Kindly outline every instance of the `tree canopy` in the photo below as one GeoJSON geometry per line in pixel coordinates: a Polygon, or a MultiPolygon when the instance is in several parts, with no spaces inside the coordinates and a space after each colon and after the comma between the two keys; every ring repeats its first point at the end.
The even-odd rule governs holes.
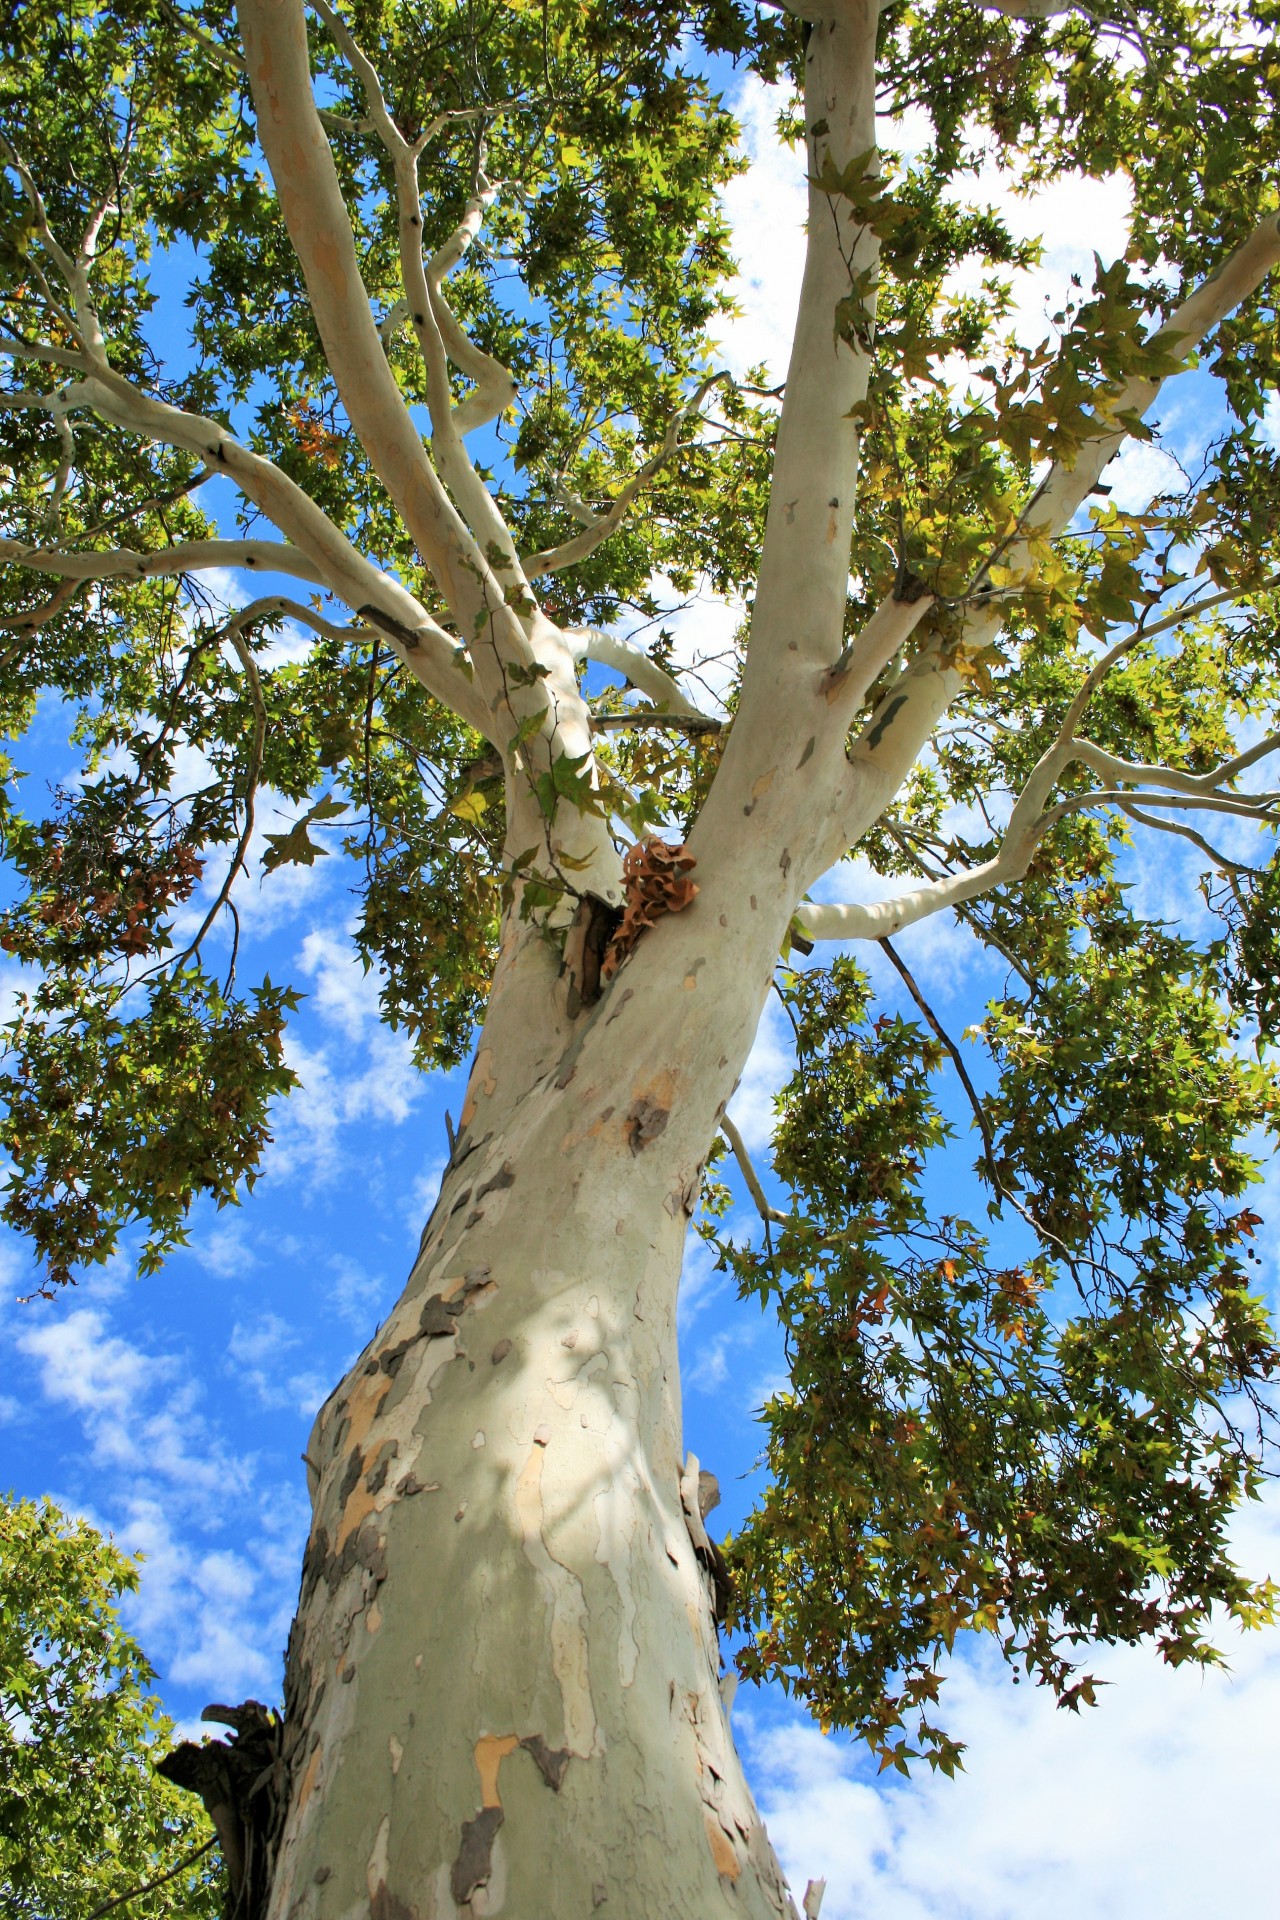
{"type": "Polygon", "coordinates": [[[776,86],[784,128],[808,144],[812,208],[858,231],[823,337],[863,370],[843,647],[824,667],[875,817],[844,840],[888,883],[880,906],[798,904],[776,984],[795,1026],[797,1070],[779,1096],[774,1168],[785,1192],[750,1245],[721,1231],[713,1181],[705,1226],[744,1290],[781,1314],[792,1380],[765,1410],[771,1489],[728,1553],[743,1672],[780,1676],[828,1722],[861,1730],[886,1764],[955,1764],[958,1745],[934,1720],[941,1657],[961,1628],[982,1628],[1069,1705],[1091,1696],[1079,1645],[1154,1636],[1170,1661],[1213,1659],[1211,1615],[1269,1619],[1275,1594],[1233,1567],[1227,1525],[1264,1470],[1276,1337],[1248,1275],[1258,1225],[1248,1194],[1276,1128],[1277,796],[1263,786],[1278,727],[1276,448],[1263,416],[1277,383],[1277,12],[1272,0],[1112,0],[1094,7],[889,1],[877,28],[879,148],[835,159],[821,112],[797,97],[812,22],[732,0],[315,1],[307,20],[313,93],[216,0],[22,0],[0,31],[0,429],[5,467],[0,703],[9,743],[0,827],[14,883],[0,937],[32,982],[8,1035],[5,1221],[29,1235],[52,1289],[142,1227],[144,1271],[183,1241],[198,1196],[226,1205],[251,1186],[292,1073],[281,1052],[293,987],[255,976],[236,921],[237,889],[340,848],[350,862],[359,948],[424,1069],[464,1059],[483,1009],[504,917],[562,947],[595,900],[615,937],[625,847],[685,841],[735,740],[770,512],[781,390],[723,367],[733,268],[719,192],[741,165],[724,88],[744,68],[776,86]],[[1128,247],[1035,327],[1016,316],[1014,277],[1041,253],[972,192],[978,163],[992,159],[1026,190],[1059,178],[1123,178],[1131,201],[1128,247]],[[919,1018],[886,1015],[853,958],[814,959],[812,941],[885,941],[930,911],[952,912],[1008,974],[966,1052],[905,975],[919,1018]],[[1199,444],[1140,512],[1113,505],[1101,475],[1118,446],[1158,435],[1157,395],[1191,390],[1199,444]],[[742,605],[730,653],[678,652],[667,610],[700,583],[742,605]],[[78,766],[46,806],[18,777],[26,731],[51,711],[67,714],[78,766]],[[1203,915],[1165,925],[1135,883],[1171,841],[1202,870],[1203,915]],[[306,130],[298,173],[262,118],[269,83],[306,130]],[[885,608],[901,626],[863,685],[849,674],[885,608]],[[973,1134],[943,1118],[942,1078],[959,1074],[973,1134]],[[945,1202],[946,1166],[960,1161],[978,1220],[945,1202]],[[287,832],[260,833],[261,796],[292,807],[287,832]]]}
{"type": "Polygon", "coordinates": [[[82,1920],[154,1881],[164,1881],[127,1909],[147,1920],[210,1920],[219,1909],[217,1877],[206,1857],[182,1865],[212,1842],[212,1828],[188,1798],[153,1772],[152,1762],[167,1749],[173,1729],[150,1689],[155,1677],[135,1639],[120,1625],[119,1601],[138,1586],[138,1564],[82,1520],[71,1520],[50,1503],[6,1499],[0,1506],[0,1911],[6,1920],[82,1920]]]}

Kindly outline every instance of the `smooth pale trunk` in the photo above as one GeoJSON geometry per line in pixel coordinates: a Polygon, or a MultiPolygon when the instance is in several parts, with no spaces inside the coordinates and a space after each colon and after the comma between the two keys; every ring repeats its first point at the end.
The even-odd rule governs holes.
{"type": "Polygon", "coordinates": [[[500,968],[455,1151],[402,1302],[321,1412],[309,1447],[314,1518],[287,1680],[291,1808],[269,1908],[274,1920],[424,1920],[502,1913],[525,1920],[655,1920],[791,1914],[792,1908],[742,1775],[723,1700],[711,1581],[695,1547],[698,1505],[683,1469],[675,1306],[686,1230],[717,1120],[750,1046],[782,930],[782,903],[742,902],[739,939],[708,940],[715,901],[655,927],[599,1005],[575,1023],[545,1017],[558,996],[554,954],[536,938],[500,968]]]}

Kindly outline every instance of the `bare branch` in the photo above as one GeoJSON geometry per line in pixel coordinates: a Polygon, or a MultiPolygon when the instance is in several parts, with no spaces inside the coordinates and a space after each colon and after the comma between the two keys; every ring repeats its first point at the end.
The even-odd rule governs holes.
{"type": "Polygon", "coordinates": [[[123,548],[106,551],[89,551],[49,547],[33,548],[16,541],[0,538],[0,560],[54,577],[77,581],[128,577],[143,579],[219,569],[277,573],[326,586],[325,571],[304,553],[286,542],[216,539],[186,542],[146,552],[123,548]]]}
{"type": "Polygon", "coordinates": [[[42,520],[43,529],[56,537],[61,525],[61,511],[75,461],[76,443],[65,411],[59,410],[52,415],[60,439],[61,457],[53,478],[49,497],[42,520]]]}
{"type": "Polygon", "coordinates": [[[58,367],[73,372],[88,372],[90,364],[85,353],[71,353],[9,334],[0,334],[0,354],[18,360],[58,367]]]}
{"type": "MultiPolygon", "coordinates": [[[[19,614],[0,618],[0,629],[15,630],[21,633],[32,633],[58,616],[73,599],[84,583],[81,579],[66,580],[41,606],[19,614]]],[[[7,666],[15,656],[14,650],[10,650],[0,663],[7,666]]]]}
{"type": "Polygon", "coordinates": [[[646,693],[669,713],[697,719],[704,717],[672,676],[633,643],[597,628],[574,628],[566,631],[565,636],[571,646],[575,663],[588,659],[617,671],[639,690],[646,693]]]}
{"type": "Polygon", "coordinates": [[[1257,584],[1224,590],[1196,601],[1185,603],[1150,624],[1139,623],[1133,630],[1104,653],[1095,664],[1069,708],[1058,737],[1067,738],[1073,733],[1092,695],[1115,664],[1138,645],[1224,604],[1239,601],[1253,594],[1280,586],[1280,575],[1274,575],[1257,584]]]}
{"type": "MultiPolygon", "coordinates": [[[[328,362],[352,426],[464,632],[490,609],[504,609],[504,595],[482,549],[465,524],[429,458],[385,355],[361,273],[350,222],[331,151],[314,102],[306,28],[301,0],[241,0],[238,8],[259,132],[289,235],[302,269],[328,362]]],[[[375,119],[404,145],[386,110],[379,87],[374,94],[362,74],[375,119]]],[[[519,623],[510,615],[502,621],[502,638],[516,657],[524,657],[519,623]]],[[[477,666],[491,698],[502,695],[500,680],[479,660],[477,666]]],[[[330,30],[346,33],[329,9],[330,30]]]]}
{"type": "Polygon", "coordinates": [[[1269,735],[1249,749],[1200,776],[1183,770],[1126,762],[1088,741],[1073,737],[1068,743],[1071,758],[1086,764],[1111,785],[1159,786],[1181,794],[1205,796],[1215,793],[1261,759],[1280,748],[1280,733],[1269,735]]]}
{"type": "MultiPolygon", "coordinates": [[[[1130,436],[1127,427],[1104,424],[1127,414],[1145,415],[1152,406],[1164,383],[1161,379],[1132,378],[1116,392],[1100,392],[1097,399],[1101,430],[1079,450],[1073,467],[1056,462],[1037,489],[1021,519],[1031,535],[1052,536],[1064,530],[1098,482],[1105,467],[1130,436]]],[[[1269,214],[1219,268],[1184,299],[1165,324],[1150,337],[1149,346],[1164,345],[1188,355],[1217,324],[1256,289],[1280,260],[1280,217],[1269,214]]],[[[1010,555],[1010,565],[1020,563],[1010,555]]]]}
{"type": "Polygon", "coordinates": [[[1117,807],[1120,812],[1141,825],[1184,838],[1198,847],[1220,871],[1232,879],[1236,876],[1259,871],[1248,864],[1231,860],[1194,829],[1179,821],[1159,818],[1130,803],[1120,802],[1117,807]]]}
{"type": "Polygon", "coordinates": [[[942,1026],[909,969],[887,937],[881,937],[878,943],[906,986],[913,1000],[938,1040],[951,1058],[969,1103],[982,1138],[985,1163],[988,1175],[997,1193],[1003,1194],[1004,1190],[995,1169],[994,1145],[985,1108],[974,1086],[959,1047],[942,1026]]]}
{"type": "Polygon", "coordinates": [[[259,671],[252,651],[244,637],[246,629],[256,621],[279,610],[279,601],[269,598],[251,603],[228,622],[225,632],[240,660],[248,683],[255,719],[246,773],[244,822],[226,875],[194,938],[175,963],[175,971],[197,953],[222,907],[229,902],[235,880],[245,867],[255,822],[256,795],[263,763],[267,718],[259,671]]]}
{"type": "Polygon", "coordinates": [[[594,731],[621,731],[636,727],[663,729],[682,733],[692,736],[721,732],[725,724],[712,716],[663,713],[652,709],[630,709],[620,713],[592,714],[591,723],[594,731]]]}
{"type": "Polygon", "coordinates": [[[752,1199],[763,1221],[767,1224],[771,1223],[783,1225],[788,1224],[788,1216],[769,1204],[742,1137],[734,1122],[725,1113],[720,1120],[720,1128],[733,1153],[752,1199]]]}
{"type": "Polygon", "coordinates": [[[1136,801],[1146,808],[1213,811],[1277,824],[1280,793],[1244,796],[1222,791],[1222,784],[1266,753],[1280,748],[1279,734],[1201,777],[1173,769],[1131,767],[1115,776],[1124,780],[1130,774],[1163,783],[1170,791],[1136,793],[1117,787],[1073,795],[1045,809],[1044,802],[1067,764],[1095,757],[1121,770],[1127,766],[1085,742],[1060,739],[1042,756],[1015,805],[998,853],[978,866],[942,876],[919,887],[873,904],[803,902],[795,915],[804,932],[814,940],[882,940],[927,917],[1024,876],[1042,837],[1068,814],[1113,805],[1127,811],[1136,801]]]}
{"type": "Polygon", "coordinates": [[[34,215],[36,229],[43,247],[65,282],[70,285],[74,270],[73,262],[54,234],[50,225],[45,204],[34,177],[19,153],[6,134],[0,131],[0,146],[17,176],[34,215]]]}
{"type": "MultiPolygon", "coordinates": [[[[233,543],[242,550],[259,547],[270,562],[294,552],[304,556],[306,568],[287,566],[282,570],[316,580],[349,606],[381,626],[412,673],[438,699],[487,736],[494,722],[487,703],[471,682],[467,655],[456,639],[439,626],[407,589],[364,557],[312,499],[272,461],[238,443],[219,423],[152,398],[108,367],[85,378],[63,395],[71,408],[86,406],[113,424],[150,440],[184,449],[205,461],[213,472],[227,474],[291,543],[233,543]]],[[[191,543],[206,550],[211,543],[191,543]]]]}
{"type": "Polygon", "coordinates": [[[426,274],[434,315],[448,356],[464,375],[476,382],[473,390],[451,409],[453,428],[459,435],[480,427],[501,415],[515,400],[518,386],[508,368],[476,345],[457,320],[442,290],[442,280],[458,266],[479,233],[486,210],[497,192],[481,170],[477,171],[476,187],[459,226],[428,263],[426,274]]]}
{"type": "MultiPolygon", "coordinates": [[[[526,578],[532,580],[563,569],[590,555],[623,524],[637,496],[679,449],[681,430],[690,419],[697,416],[708,392],[732,376],[722,371],[703,380],[688,401],[672,415],[659,448],[623,486],[602,515],[594,518],[581,532],[562,544],[522,558],[521,566],[526,578]]],[[[571,498],[565,501],[576,517],[581,518],[581,502],[571,498]]]]}
{"type": "Polygon", "coordinates": [[[158,10],[163,17],[198,44],[217,64],[238,75],[245,74],[245,64],[238,51],[219,42],[171,0],[154,0],[158,10]]]}
{"type": "MultiPolygon", "coordinates": [[[[844,847],[855,845],[897,788],[964,681],[937,657],[912,663],[918,684],[912,701],[906,683],[877,714],[851,756],[850,774],[838,816],[844,847]],[[934,700],[922,696],[920,682],[926,671],[932,671],[934,700]],[[892,717],[894,731],[886,737],[883,724],[892,717]]],[[[1187,351],[1260,284],[1280,259],[1280,217],[1268,216],[1215,273],[1190,294],[1151,339],[1187,351]]],[[[1033,573],[1030,542],[1062,533],[1128,435],[1128,427],[1102,424],[1097,435],[1078,451],[1074,468],[1058,462],[1047,474],[1019,518],[1022,531],[1003,554],[1003,565],[1033,573]]],[[[1117,391],[1098,393],[1097,409],[1103,422],[1147,412],[1162,387],[1162,380],[1131,379],[1117,391]]],[[[996,641],[1003,623],[1000,604],[991,595],[979,595],[971,604],[960,634],[964,649],[971,654],[996,641]]],[[[1145,636],[1139,627],[1114,646],[1093,668],[1067,719],[1073,727],[1090,696],[1110,668],[1145,636]]],[[[1213,607],[1276,584],[1270,580],[1175,610],[1144,630],[1147,638],[1213,607]]],[[[823,937],[879,937],[868,934],[823,937]]]]}

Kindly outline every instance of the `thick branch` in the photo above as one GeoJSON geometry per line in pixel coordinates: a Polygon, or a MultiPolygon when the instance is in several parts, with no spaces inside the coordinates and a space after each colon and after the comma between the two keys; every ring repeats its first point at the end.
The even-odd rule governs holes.
{"type": "Polygon", "coordinates": [[[1248,768],[1280,747],[1280,734],[1273,734],[1206,773],[1197,775],[1178,769],[1126,762],[1088,741],[1074,738],[1069,742],[1071,757],[1087,765],[1111,785],[1158,786],[1174,792],[1192,795],[1211,795],[1235,779],[1248,768]]]}
{"type": "MultiPolygon", "coordinates": [[[[559,807],[550,834],[524,755],[544,772],[562,758],[581,759],[591,754],[590,722],[564,638],[539,612],[522,584],[505,524],[465,453],[440,382],[441,355],[431,336],[432,310],[412,295],[421,266],[421,226],[416,207],[416,157],[390,121],[372,68],[330,9],[327,18],[362,79],[376,127],[396,158],[406,292],[419,336],[435,355],[428,365],[434,436],[451,496],[424,447],[388,363],[361,276],[350,220],[314,97],[302,0],[239,0],[238,11],[261,140],[293,247],[299,259],[330,369],[354,429],[468,641],[480,694],[467,715],[510,759],[507,799],[508,838],[513,852],[549,838],[549,857],[580,877],[580,888],[610,900],[621,898],[620,863],[605,820],[595,813],[559,807]],[[528,721],[535,724],[517,769],[509,744],[528,721]]],[[[357,601],[357,610],[374,620],[373,611],[357,601]]]]}
{"type": "Polygon", "coordinates": [[[274,463],[234,440],[218,423],[147,396],[110,368],[103,368],[64,393],[71,407],[86,406],[113,424],[156,442],[182,448],[207,461],[212,471],[226,473],[292,544],[282,549],[278,543],[231,543],[245,551],[257,547],[272,559],[295,551],[304,555],[310,572],[289,565],[285,570],[316,580],[387,634],[414,676],[435,696],[483,734],[490,735],[493,723],[488,707],[470,681],[466,653],[405,588],[364,558],[317,504],[274,463]]]}
{"type": "MultiPolygon", "coordinates": [[[[383,350],[359,267],[350,220],[327,139],[313,99],[307,35],[301,0],[239,0],[238,10],[258,128],[290,238],[301,264],[326,357],[351,424],[463,631],[470,632],[478,619],[503,608],[503,595],[484,556],[447,493],[426,452],[383,350]]],[[[492,698],[501,692],[499,678],[477,659],[477,669],[492,698]]],[[[521,658],[518,627],[509,619],[501,623],[516,630],[503,636],[521,658]]]]}
{"type": "MultiPolygon", "coordinates": [[[[406,304],[426,370],[434,449],[443,477],[470,528],[486,552],[495,545],[516,569],[515,547],[494,499],[476,472],[460,435],[493,419],[515,398],[515,384],[507,370],[475,347],[457,322],[440,289],[441,280],[464,256],[478,232],[493,190],[481,173],[459,226],[426,266],[423,255],[423,224],[418,173],[419,157],[445,125],[460,114],[438,115],[412,143],[404,137],[387,107],[377,71],[329,0],[312,1],[364,91],[371,125],[391,158],[396,180],[400,264],[406,304]],[[448,358],[480,385],[458,407],[453,404],[448,374],[448,358]]],[[[477,110],[462,110],[461,117],[474,117],[477,110]]]]}
{"type": "Polygon", "coordinates": [[[219,569],[281,574],[321,585],[327,584],[324,570],[296,548],[284,542],[216,539],[185,542],[148,552],[124,548],[101,551],[30,547],[16,541],[0,538],[0,561],[63,579],[78,581],[127,577],[143,579],[219,569]]]}
{"type": "MultiPolygon", "coordinates": [[[[1198,346],[1208,332],[1238,306],[1259,286],[1280,259],[1280,217],[1268,215],[1217,271],[1192,292],[1153,335],[1149,344],[1167,346],[1185,356],[1198,346]]],[[[1126,427],[1105,428],[1079,450],[1072,468],[1058,461],[1036,491],[1021,520],[1029,533],[1048,537],[1063,532],[1096,485],[1104,469],[1129,437],[1126,427]]],[[[1159,379],[1133,378],[1115,392],[1099,394],[1100,407],[1111,420],[1128,413],[1146,415],[1165,383],[1159,379]]],[[[1008,557],[1014,567],[1026,560],[1024,545],[1008,557]]]]}
{"type": "MultiPolygon", "coordinates": [[[[856,845],[925,746],[938,719],[964,683],[959,675],[944,668],[940,657],[931,663],[937,700],[905,700],[897,690],[883,704],[852,755],[840,818],[843,847],[856,845]],[[893,733],[886,739],[886,723],[892,720],[893,733]]],[[[1183,301],[1153,339],[1186,352],[1259,285],[1280,258],[1280,219],[1269,215],[1215,273],[1183,301]]],[[[1127,436],[1127,428],[1105,428],[1079,451],[1074,468],[1060,462],[1051,469],[1021,515],[1022,532],[1001,557],[1010,569],[1031,571],[1030,540],[1062,534],[1127,436]]],[[[1138,642],[1230,599],[1243,597],[1243,590],[1215,596],[1128,635],[1097,662],[1068,714],[1072,727],[1106,671],[1138,642]]],[[[971,654],[997,641],[1004,620],[999,604],[981,596],[970,606],[960,633],[962,647],[971,654]]],[[[1109,419],[1150,409],[1163,382],[1134,379],[1117,392],[1099,393],[1099,408],[1109,419]]],[[[929,662],[918,662],[914,671],[926,672],[929,662]]],[[[862,667],[855,651],[854,669],[862,667]]]]}
{"type": "Polygon", "coordinates": [[[594,731],[622,731],[636,727],[669,730],[695,737],[702,734],[720,733],[725,724],[716,718],[699,714],[672,714],[650,709],[629,709],[622,712],[606,714],[592,713],[592,726],[594,731]]]}
{"type": "MultiPolygon", "coordinates": [[[[1044,802],[1067,764],[1088,759],[1089,742],[1057,741],[1041,759],[1015,805],[997,855],[976,867],[955,872],[874,904],[802,902],[795,917],[807,935],[814,940],[884,940],[908,926],[1024,876],[1043,836],[1070,813],[1113,804],[1126,812],[1138,800],[1144,807],[1210,811],[1275,822],[1278,795],[1242,796],[1223,791],[1221,783],[1261,756],[1257,748],[1226,762],[1211,776],[1190,776],[1173,769],[1137,769],[1173,790],[1162,792],[1099,789],[1072,796],[1045,809],[1044,802]],[[1218,783],[1211,789],[1200,782],[1210,777],[1218,783]]],[[[1271,736],[1260,749],[1268,753],[1280,747],[1280,736],[1271,736]]]]}
{"type": "Polygon", "coordinates": [[[636,688],[647,694],[670,714],[702,718],[699,710],[672,676],[641,649],[629,641],[595,628],[568,629],[565,636],[571,646],[576,664],[589,659],[620,673],[636,688]]]}
{"type": "Polygon", "coordinates": [[[805,50],[805,105],[809,190],[805,269],[778,433],[770,500],[753,613],[751,643],[735,737],[751,746],[776,737],[784,701],[792,709],[797,668],[829,668],[840,654],[859,452],[858,404],[866,398],[879,242],[853,200],[820,184],[867,155],[866,170],[875,172],[875,54],[879,0],[841,0],[815,16],[805,50]]]}

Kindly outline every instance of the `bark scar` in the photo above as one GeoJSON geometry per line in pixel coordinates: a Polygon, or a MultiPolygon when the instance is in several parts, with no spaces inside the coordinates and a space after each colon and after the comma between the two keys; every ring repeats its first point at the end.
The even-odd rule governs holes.
{"type": "Polygon", "coordinates": [[[669,1110],[642,1097],[633,1104],[626,1117],[627,1138],[633,1155],[637,1155],[662,1134],[668,1124],[669,1110]]]}
{"type": "Polygon", "coordinates": [[[460,1907],[466,1906],[477,1889],[488,1882],[491,1874],[493,1844],[504,1817],[502,1806],[486,1806],[471,1820],[463,1823],[459,1851],[451,1872],[450,1887],[455,1903],[460,1907]]]}

